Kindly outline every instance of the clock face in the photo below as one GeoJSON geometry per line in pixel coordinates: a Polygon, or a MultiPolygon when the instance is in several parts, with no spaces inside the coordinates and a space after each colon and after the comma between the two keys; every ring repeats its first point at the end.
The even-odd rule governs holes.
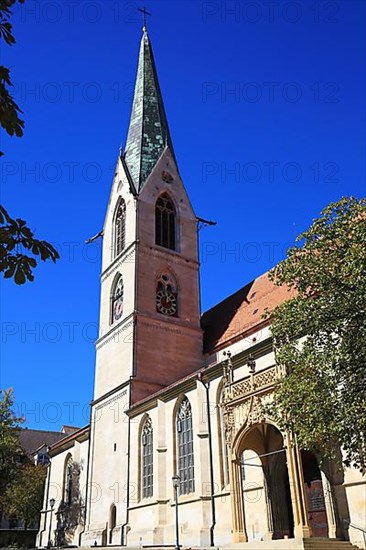
{"type": "Polygon", "coordinates": [[[120,298],[115,302],[114,307],[114,319],[115,321],[119,320],[122,316],[123,312],[123,300],[124,299],[120,298]]]}
{"type": "Polygon", "coordinates": [[[123,283],[122,278],[120,278],[115,291],[113,302],[113,322],[117,321],[122,318],[123,312],[123,283]]]}
{"type": "Polygon", "coordinates": [[[176,297],[172,291],[168,290],[164,290],[162,289],[157,292],[156,297],[156,303],[157,311],[165,315],[169,315],[171,316],[176,315],[177,311],[177,302],[176,297]]]}

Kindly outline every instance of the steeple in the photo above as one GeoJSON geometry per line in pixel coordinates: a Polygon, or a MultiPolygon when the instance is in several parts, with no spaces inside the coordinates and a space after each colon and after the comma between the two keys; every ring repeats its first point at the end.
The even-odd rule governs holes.
{"type": "Polygon", "coordinates": [[[125,151],[125,160],[137,191],[141,191],[148,177],[167,144],[174,156],[172,143],[159,84],[151,45],[146,26],[144,26],[140,49],[133,103],[125,151]]]}

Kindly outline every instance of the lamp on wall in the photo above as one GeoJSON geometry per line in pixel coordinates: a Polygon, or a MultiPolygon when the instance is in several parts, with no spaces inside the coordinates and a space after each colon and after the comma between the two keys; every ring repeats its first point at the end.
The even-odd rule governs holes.
{"type": "Polygon", "coordinates": [[[50,515],[49,530],[48,543],[47,547],[50,548],[52,547],[51,534],[52,521],[53,511],[55,504],[55,500],[56,499],[52,498],[49,500],[50,510],[50,515]]]}
{"type": "Polygon", "coordinates": [[[180,478],[177,474],[172,477],[172,481],[175,495],[175,517],[176,537],[175,550],[180,550],[179,537],[179,527],[178,506],[178,491],[180,483],[180,478]]]}

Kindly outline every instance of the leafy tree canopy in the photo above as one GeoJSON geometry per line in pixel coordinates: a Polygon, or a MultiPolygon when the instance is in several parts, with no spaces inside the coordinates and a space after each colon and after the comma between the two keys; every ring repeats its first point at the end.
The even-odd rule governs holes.
{"type": "Polygon", "coordinates": [[[18,450],[19,444],[19,424],[24,420],[17,417],[13,411],[14,400],[12,388],[7,390],[0,390],[0,495],[3,495],[6,488],[15,476],[16,466],[14,458],[18,450]]]}
{"type": "MultiPolygon", "coordinates": [[[[0,272],[7,278],[11,278],[18,284],[23,284],[27,281],[34,281],[33,270],[40,259],[44,261],[49,260],[55,261],[59,258],[59,254],[52,245],[45,241],[36,239],[24,220],[11,218],[4,206],[0,206],[0,272]]],[[[0,65],[0,125],[9,136],[23,137],[24,122],[20,117],[22,112],[10,93],[12,83],[9,68],[0,65]]],[[[15,44],[12,25],[10,21],[14,4],[24,2],[24,0],[0,0],[0,39],[10,46],[15,44]]],[[[0,151],[0,157],[4,153],[0,151]]]]}
{"type": "Polygon", "coordinates": [[[30,464],[19,468],[13,482],[9,485],[5,493],[4,499],[5,503],[5,511],[9,517],[15,516],[18,519],[23,521],[25,530],[33,523],[38,522],[43,500],[44,485],[46,474],[46,469],[41,466],[37,466],[30,464]]]}
{"type": "Polygon", "coordinates": [[[296,296],[279,306],[271,313],[273,334],[277,363],[287,375],[278,382],[270,412],[284,429],[292,430],[296,434],[299,445],[303,448],[320,452],[324,457],[334,458],[341,446],[344,466],[352,465],[366,472],[366,200],[350,197],[331,204],[323,210],[320,217],[314,220],[310,228],[296,239],[299,244],[288,250],[287,258],[272,270],[269,277],[278,285],[286,285],[296,291],[296,296]]]}

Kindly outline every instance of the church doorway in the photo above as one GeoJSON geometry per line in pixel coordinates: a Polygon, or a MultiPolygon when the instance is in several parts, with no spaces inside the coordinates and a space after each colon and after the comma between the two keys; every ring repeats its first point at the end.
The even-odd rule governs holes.
{"type": "Polygon", "coordinates": [[[311,531],[313,537],[328,537],[328,526],[326,506],[321,474],[316,457],[312,452],[302,450],[301,454],[304,482],[305,493],[307,504],[308,521],[311,531]]]}
{"type": "Polygon", "coordinates": [[[242,529],[245,537],[248,541],[290,538],[294,537],[294,523],[288,474],[286,460],[286,453],[282,435],[278,429],[270,423],[262,423],[254,425],[244,433],[237,447],[238,453],[236,463],[240,465],[240,487],[241,491],[243,523],[242,529]]]}

